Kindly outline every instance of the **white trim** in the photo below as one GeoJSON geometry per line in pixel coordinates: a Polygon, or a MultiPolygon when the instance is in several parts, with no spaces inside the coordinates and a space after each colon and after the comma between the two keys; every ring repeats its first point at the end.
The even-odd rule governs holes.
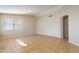
{"type": "Polygon", "coordinates": [[[16,35],[15,35],[11,36],[13,35],[9,36],[10,35],[6,36],[3,35],[3,37],[0,37],[0,39],[6,39],[10,38],[14,38],[18,37],[16,38],[20,37],[32,35],[35,35],[35,33],[30,33],[32,34],[23,34],[19,35],[18,34],[16,35]]]}
{"type": "Polygon", "coordinates": [[[60,36],[56,36],[52,35],[43,34],[40,33],[36,35],[41,35],[46,36],[53,37],[62,38],[60,36]]]}
{"type": "Polygon", "coordinates": [[[79,44],[70,40],[69,41],[69,42],[77,46],[79,46],[79,44]]]}

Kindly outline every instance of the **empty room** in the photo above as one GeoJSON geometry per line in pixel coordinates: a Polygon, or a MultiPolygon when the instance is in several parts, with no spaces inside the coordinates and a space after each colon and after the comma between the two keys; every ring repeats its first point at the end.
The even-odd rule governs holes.
{"type": "Polygon", "coordinates": [[[79,27],[76,26],[79,26],[79,5],[0,5],[0,53],[79,53],[79,27]]]}

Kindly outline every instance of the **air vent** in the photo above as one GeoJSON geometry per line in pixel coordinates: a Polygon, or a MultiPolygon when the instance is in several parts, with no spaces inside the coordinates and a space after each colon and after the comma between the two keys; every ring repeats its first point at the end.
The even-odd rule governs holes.
{"type": "Polygon", "coordinates": [[[49,17],[52,17],[54,15],[49,15],[49,17]]]}

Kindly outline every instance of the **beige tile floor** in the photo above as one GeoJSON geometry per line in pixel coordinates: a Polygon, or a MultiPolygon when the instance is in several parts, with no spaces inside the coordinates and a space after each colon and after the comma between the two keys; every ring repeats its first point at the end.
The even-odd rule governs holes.
{"type": "Polygon", "coordinates": [[[6,53],[4,52],[13,53],[17,52],[30,53],[75,53],[73,52],[77,53],[76,52],[78,53],[79,51],[79,47],[74,45],[70,43],[65,39],[55,38],[57,37],[52,37],[41,35],[29,35],[31,36],[26,36],[15,38],[1,39],[0,40],[0,50],[1,54],[2,52],[6,53]],[[23,46],[16,41],[17,40],[21,40],[24,44],[25,42],[26,46],[23,46]]]}

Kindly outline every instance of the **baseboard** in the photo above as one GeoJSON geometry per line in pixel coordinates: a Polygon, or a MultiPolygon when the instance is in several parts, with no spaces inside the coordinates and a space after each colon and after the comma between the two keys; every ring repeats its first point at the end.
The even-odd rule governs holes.
{"type": "Polygon", "coordinates": [[[13,38],[17,38],[27,36],[32,35],[36,35],[33,33],[31,34],[25,34],[21,35],[11,36],[4,37],[6,36],[1,37],[0,39],[4,39],[13,38]]]}
{"type": "Polygon", "coordinates": [[[61,39],[61,37],[55,36],[48,35],[44,34],[36,34],[39,35],[51,37],[53,37],[61,39]]]}
{"type": "Polygon", "coordinates": [[[69,41],[69,42],[77,46],[79,46],[79,44],[74,42],[70,40],[69,41]]]}

